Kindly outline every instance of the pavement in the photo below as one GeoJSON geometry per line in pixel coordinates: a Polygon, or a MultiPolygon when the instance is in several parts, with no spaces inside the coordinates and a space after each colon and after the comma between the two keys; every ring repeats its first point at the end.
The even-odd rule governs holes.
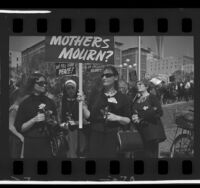
{"type": "MultiPolygon", "coordinates": [[[[182,101],[184,102],[178,102],[170,104],[165,105],[161,106],[163,107],[163,111],[164,113],[161,119],[163,123],[167,139],[159,145],[159,158],[165,158],[169,157],[170,153],[170,147],[175,137],[175,134],[177,126],[175,123],[175,121],[174,116],[176,111],[186,111],[187,109],[191,109],[191,108],[194,104],[194,102],[192,101],[187,101],[189,102],[182,101]]],[[[181,130],[181,129],[179,129],[178,132],[179,135],[181,130]]]]}

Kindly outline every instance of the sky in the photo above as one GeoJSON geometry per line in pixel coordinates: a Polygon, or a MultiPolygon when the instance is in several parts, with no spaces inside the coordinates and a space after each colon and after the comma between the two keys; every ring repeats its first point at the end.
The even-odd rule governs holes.
{"type": "MultiPolygon", "coordinates": [[[[168,56],[176,57],[180,57],[184,55],[191,56],[189,57],[194,57],[193,37],[189,36],[164,36],[164,57],[170,57],[168,56]]],[[[9,42],[9,49],[13,51],[22,51],[31,46],[45,39],[45,37],[43,36],[22,36],[24,37],[18,36],[11,36],[9,42]]],[[[122,49],[126,49],[132,47],[136,47],[137,45],[137,36],[115,36],[115,41],[123,43],[122,49]]],[[[141,38],[142,42],[141,46],[146,48],[148,47],[152,49],[152,51],[156,53],[156,43],[155,36],[142,36],[141,38]]]]}
{"type": "Polygon", "coordinates": [[[43,40],[46,38],[43,36],[22,36],[24,37],[20,36],[11,36],[9,39],[9,50],[14,51],[20,51],[20,52],[43,40]]]}
{"type": "MultiPolygon", "coordinates": [[[[183,36],[164,36],[163,47],[164,45],[164,57],[168,57],[170,56],[175,57],[179,57],[185,55],[192,57],[194,57],[194,56],[193,37],[183,36]]],[[[131,37],[127,36],[123,37],[119,36],[121,37],[115,37],[115,41],[121,42],[125,44],[122,47],[122,49],[126,49],[132,47],[136,47],[137,45],[137,43],[138,37],[134,36],[131,37]]],[[[152,51],[156,53],[157,52],[156,47],[156,41],[155,36],[142,36],[141,39],[142,43],[141,46],[146,48],[150,47],[152,50],[152,51]]]]}

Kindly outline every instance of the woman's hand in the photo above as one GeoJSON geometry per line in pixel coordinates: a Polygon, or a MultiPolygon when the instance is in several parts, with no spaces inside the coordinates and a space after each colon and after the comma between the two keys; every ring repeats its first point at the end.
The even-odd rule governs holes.
{"type": "Polygon", "coordinates": [[[88,119],[90,116],[90,110],[89,112],[88,107],[85,101],[85,97],[86,98],[84,94],[82,93],[83,94],[79,93],[77,95],[77,100],[78,102],[82,102],[83,114],[85,119],[88,119]]]}
{"type": "Polygon", "coordinates": [[[24,142],[24,138],[21,134],[17,136],[19,137],[19,138],[22,143],[24,142]]]}
{"type": "Polygon", "coordinates": [[[107,116],[106,121],[117,122],[121,124],[122,125],[126,125],[130,123],[130,118],[117,115],[110,112],[108,112],[107,116]]]}
{"type": "Polygon", "coordinates": [[[34,117],[34,121],[35,123],[45,121],[45,115],[43,113],[39,113],[34,117]]]}
{"type": "Polygon", "coordinates": [[[69,123],[71,126],[78,125],[78,121],[70,120],[69,123]]]}
{"type": "Polygon", "coordinates": [[[28,121],[24,123],[23,124],[21,128],[21,131],[24,132],[31,128],[35,123],[45,121],[45,117],[44,113],[38,113],[37,115],[28,121]]]}
{"type": "Polygon", "coordinates": [[[119,121],[120,117],[119,116],[114,114],[110,112],[109,113],[108,111],[106,120],[109,121],[119,121]]]}
{"type": "Polygon", "coordinates": [[[83,92],[82,95],[79,91],[77,94],[77,100],[78,102],[82,102],[85,103],[85,96],[83,92]]]}
{"type": "Polygon", "coordinates": [[[63,123],[60,124],[60,127],[68,130],[69,128],[69,127],[68,123],[63,122],[63,123]]]}
{"type": "Polygon", "coordinates": [[[77,96],[77,100],[78,102],[82,102],[83,106],[83,108],[87,108],[86,100],[85,99],[86,97],[83,92],[82,94],[80,93],[78,93],[77,96]]]}

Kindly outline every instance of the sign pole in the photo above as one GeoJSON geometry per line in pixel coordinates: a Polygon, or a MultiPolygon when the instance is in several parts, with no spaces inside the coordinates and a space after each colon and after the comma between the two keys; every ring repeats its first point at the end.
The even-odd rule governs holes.
{"type": "Polygon", "coordinates": [[[139,36],[138,39],[138,79],[140,82],[141,78],[141,36],[139,36]]]}
{"type": "MultiPolygon", "coordinates": [[[[83,93],[83,88],[82,84],[84,84],[82,82],[83,78],[83,74],[81,73],[83,73],[82,69],[83,69],[82,63],[79,63],[79,92],[81,96],[83,93]]],[[[83,103],[81,100],[79,103],[79,129],[82,129],[83,127],[83,113],[82,109],[83,103]]]]}

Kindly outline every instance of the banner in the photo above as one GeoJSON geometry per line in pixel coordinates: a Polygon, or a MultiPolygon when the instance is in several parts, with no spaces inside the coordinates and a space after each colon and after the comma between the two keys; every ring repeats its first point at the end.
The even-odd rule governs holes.
{"type": "Polygon", "coordinates": [[[95,64],[87,63],[85,64],[84,65],[84,71],[89,73],[93,73],[96,72],[97,73],[102,71],[104,67],[104,64],[95,63],[97,64],[95,64]]]}
{"type": "Polygon", "coordinates": [[[72,75],[76,74],[76,68],[74,63],[66,63],[68,64],[64,63],[56,63],[55,66],[56,70],[56,74],[57,76],[64,75],[72,75]]]}
{"type": "Polygon", "coordinates": [[[46,61],[63,62],[85,63],[95,63],[110,64],[114,64],[114,37],[110,37],[88,36],[48,36],[45,40],[45,47],[46,61]]]}

